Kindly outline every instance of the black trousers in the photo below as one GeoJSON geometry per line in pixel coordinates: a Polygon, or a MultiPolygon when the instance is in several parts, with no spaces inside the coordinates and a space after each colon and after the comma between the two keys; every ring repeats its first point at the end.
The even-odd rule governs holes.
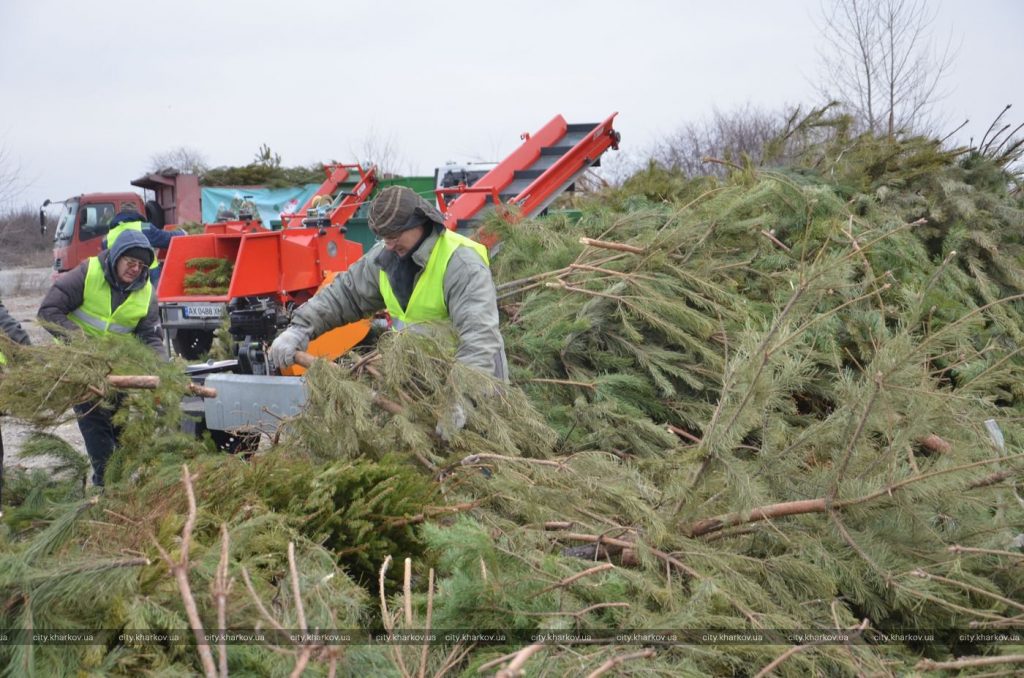
{"type": "Polygon", "coordinates": [[[117,445],[117,440],[121,432],[120,428],[114,426],[113,421],[114,410],[98,407],[95,402],[74,405],[74,410],[78,418],[78,425],[84,440],[86,448],[93,470],[93,484],[97,486],[103,486],[106,465],[117,445]]]}

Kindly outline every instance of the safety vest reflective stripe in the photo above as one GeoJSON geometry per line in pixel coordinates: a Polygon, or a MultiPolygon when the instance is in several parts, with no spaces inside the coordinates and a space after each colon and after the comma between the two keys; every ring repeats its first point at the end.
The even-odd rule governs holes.
{"type": "Polygon", "coordinates": [[[387,309],[396,327],[424,322],[446,320],[449,316],[444,297],[444,279],[449,261],[459,247],[469,247],[479,254],[485,264],[489,266],[487,248],[482,244],[449,230],[443,230],[437,239],[426,265],[415,285],[406,308],[402,308],[384,271],[380,271],[380,290],[387,309]]]}
{"type": "Polygon", "coordinates": [[[152,285],[148,279],[143,287],[130,293],[127,299],[115,310],[111,311],[111,288],[104,275],[102,265],[96,256],[89,260],[82,305],[67,316],[82,328],[85,333],[92,336],[101,336],[108,333],[125,334],[133,332],[139,322],[148,314],[152,291],[152,285]]]}
{"type": "Polygon", "coordinates": [[[72,316],[76,319],[91,326],[101,333],[106,331],[125,334],[132,332],[134,328],[128,327],[114,323],[105,323],[101,320],[91,317],[80,308],[72,312],[72,316]]]}
{"type": "MultiPolygon", "coordinates": [[[[123,222],[108,231],[106,238],[107,248],[112,250],[120,234],[126,231],[131,230],[143,232],[143,223],[140,221],[123,222]]],[[[151,269],[155,269],[161,264],[155,256],[150,266],[151,269]]]]}

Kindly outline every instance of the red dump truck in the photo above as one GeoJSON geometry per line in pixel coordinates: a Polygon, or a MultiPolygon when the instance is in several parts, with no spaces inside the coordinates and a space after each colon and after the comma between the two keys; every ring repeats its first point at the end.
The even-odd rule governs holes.
{"type": "Polygon", "coordinates": [[[40,210],[40,226],[45,229],[46,218],[45,209],[54,204],[63,204],[54,234],[53,267],[56,273],[71,270],[84,260],[99,253],[102,241],[109,229],[110,222],[119,211],[133,209],[146,216],[147,220],[159,228],[175,224],[202,220],[198,177],[189,174],[169,173],[165,174],[148,174],[131,182],[134,186],[153,192],[154,198],[146,201],[137,192],[85,193],[59,201],[46,200],[40,210]]]}

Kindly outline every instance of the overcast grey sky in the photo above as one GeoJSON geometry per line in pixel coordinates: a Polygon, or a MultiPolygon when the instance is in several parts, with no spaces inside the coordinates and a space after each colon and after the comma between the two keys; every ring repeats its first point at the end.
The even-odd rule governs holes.
{"type": "MultiPolygon", "coordinates": [[[[147,172],[152,156],[184,145],[199,150],[211,165],[240,165],[251,161],[264,142],[289,166],[361,156],[367,139],[391,143],[398,151],[403,172],[427,174],[444,161],[497,160],[517,146],[521,132],[535,130],[560,112],[571,122],[597,122],[615,112],[624,150],[640,151],[686,122],[747,103],[766,108],[818,103],[812,83],[818,67],[820,0],[508,0],[500,2],[187,0],[164,3],[121,0],[0,0],[0,145],[26,184],[16,203],[33,205],[83,192],[130,190],[129,181],[147,172]]],[[[1016,104],[1011,120],[1023,122],[1024,3],[1016,0],[932,0],[939,12],[934,28],[939,41],[951,34],[963,45],[946,85],[951,94],[940,106],[953,127],[968,116],[973,121],[964,134],[980,135],[1005,103],[1016,104]]]]}

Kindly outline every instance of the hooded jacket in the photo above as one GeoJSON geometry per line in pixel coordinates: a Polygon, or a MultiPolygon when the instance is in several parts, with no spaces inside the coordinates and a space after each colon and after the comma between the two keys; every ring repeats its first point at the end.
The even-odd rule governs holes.
{"type": "MultiPolygon", "coordinates": [[[[495,287],[490,270],[478,254],[469,247],[458,247],[449,260],[443,283],[443,294],[450,322],[458,337],[456,359],[507,382],[507,363],[502,335],[500,331],[495,287]]],[[[382,241],[373,248],[296,311],[292,319],[292,326],[302,329],[312,338],[341,325],[362,319],[384,309],[386,305],[380,290],[380,275],[382,268],[387,271],[395,266],[395,255],[386,250],[382,241]]],[[[434,224],[429,234],[411,256],[418,269],[408,290],[414,287],[429,259],[443,226],[434,224]]]]}
{"type": "MultiPolygon", "coordinates": [[[[42,301],[38,313],[38,319],[52,325],[47,328],[55,336],[60,337],[81,332],[81,328],[67,316],[83,304],[86,279],[90,258],[74,269],[59,276],[42,301]]],[[[117,309],[131,293],[143,288],[148,281],[147,275],[140,275],[129,285],[122,284],[117,278],[115,270],[116,261],[128,250],[136,247],[151,248],[145,236],[139,231],[125,231],[117,239],[112,250],[103,251],[98,256],[107,283],[111,293],[111,310],[117,309]]],[[[133,334],[156,351],[160,355],[166,357],[155,290],[151,296],[148,314],[135,326],[133,334]]]]}

